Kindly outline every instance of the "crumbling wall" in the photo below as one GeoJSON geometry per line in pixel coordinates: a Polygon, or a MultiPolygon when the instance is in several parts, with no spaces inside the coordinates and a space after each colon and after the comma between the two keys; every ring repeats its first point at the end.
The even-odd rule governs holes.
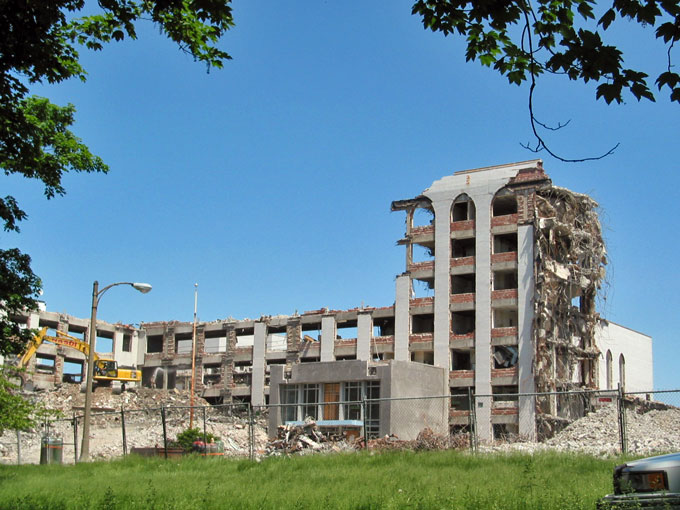
{"type": "MultiPolygon", "coordinates": [[[[536,281],[534,301],[535,382],[537,392],[550,392],[598,388],[597,361],[600,353],[595,343],[595,330],[599,316],[595,309],[595,300],[605,275],[606,253],[597,211],[598,204],[587,196],[548,184],[536,189],[534,204],[535,273],[536,281]]],[[[544,421],[568,421],[583,414],[585,410],[580,403],[575,404],[568,399],[556,396],[539,400],[538,411],[544,421]]]]}

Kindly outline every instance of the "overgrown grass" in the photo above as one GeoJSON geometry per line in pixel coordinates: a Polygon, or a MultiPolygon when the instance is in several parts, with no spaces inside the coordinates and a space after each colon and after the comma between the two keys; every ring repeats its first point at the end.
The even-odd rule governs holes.
{"type": "Polygon", "coordinates": [[[597,499],[611,491],[612,467],[621,460],[604,460],[583,456],[561,454],[511,455],[470,455],[451,451],[418,453],[402,452],[345,454],[288,458],[271,458],[258,463],[241,460],[189,457],[179,461],[130,457],[122,460],[69,466],[0,466],[0,509],[27,510],[95,509],[100,510],[136,509],[314,509],[472,509],[593,510],[597,499]]]}

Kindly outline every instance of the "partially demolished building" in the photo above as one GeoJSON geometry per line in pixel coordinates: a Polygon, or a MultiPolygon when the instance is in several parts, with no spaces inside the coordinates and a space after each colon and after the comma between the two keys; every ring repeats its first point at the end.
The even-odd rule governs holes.
{"type": "MultiPolygon", "coordinates": [[[[392,432],[387,419],[390,407],[380,406],[371,411],[323,403],[369,398],[464,395],[469,391],[489,399],[478,399],[476,415],[479,438],[488,439],[500,431],[535,437],[537,424],[569,412],[558,398],[540,400],[516,395],[585,389],[611,389],[621,382],[630,390],[649,391],[653,386],[651,338],[600,319],[595,302],[605,276],[606,253],[595,203],[591,198],[553,185],[538,159],[532,161],[458,172],[437,181],[415,198],[392,202],[392,210],[406,213],[405,235],[397,242],[405,247],[405,271],[396,278],[396,299],[392,306],[346,310],[320,309],[290,316],[264,316],[256,320],[223,320],[197,323],[195,339],[196,388],[203,397],[217,401],[247,400],[254,404],[296,404],[283,413],[276,413],[272,424],[300,420],[309,415],[321,420],[367,422],[374,435],[392,432]]],[[[143,370],[143,385],[157,388],[190,387],[193,324],[181,322],[146,323],[137,328],[99,323],[98,336],[111,339],[113,357],[143,370]]],[[[35,380],[51,383],[64,381],[63,360],[82,364],[82,358],[53,345],[40,347],[35,380]]],[[[45,326],[86,336],[87,321],[49,312],[37,312],[24,318],[29,327],[45,326]]],[[[442,401],[448,410],[435,406],[427,412],[453,427],[468,423],[467,398],[454,397],[442,401]]]]}

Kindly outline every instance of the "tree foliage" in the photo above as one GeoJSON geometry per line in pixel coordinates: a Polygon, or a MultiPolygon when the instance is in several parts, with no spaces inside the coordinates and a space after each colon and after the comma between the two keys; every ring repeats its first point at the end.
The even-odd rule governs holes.
{"type": "Polygon", "coordinates": [[[675,71],[672,61],[672,51],[676,42],[680,39],[680,6],[677,0],[612,0],[611,6],[598,5],[594,0],[432,0],[417,0],[412,7],[412,13],[421,17],[425,28],[445,35],[456,34],[465,38],[467,43],[466,61],[478,61],[485,66],[492,67],[514,84],[530,83],[529,104],[532,127],[539,142],[535,150],[547,149],[537,131],[537,126],[547,127],[534,117],[532,98],[537,79],[544,73],[562,75],[571,80],[598,83],[595,95],[609,103],[622,103],[627,93],[638,99],[656,100],[649,80],[654,80],[657,90],[668,94],[671,101],[680,102],[680,75],[675,71]],[[647,70],[625,67],[623,50],[607,42],[608,30],[616,23],[635,23],[654,31],[650,38],[656,38],[665,45],[664,66],[650,77],[647,70]]]}
{"type": "MultiPolygon", "coordinates": [[[[5,175],[16,174],[41,182],[47,199],[66,193],[61,179],[65,172],[108,172],[108,167],[70,129],[74,122],[74,105],[58,106],[43,98],[30,95],[30,85],[38,83],[55,84],[71,78],[86,80],[86,72],[79,62],[79,49],[100,50],[107,43],[136,38],[136,27],[140,22],[151,21],[180,48],[208,67],[220,68],[229,55],[215,46],[219,39],[233,24],[229,0],[99,0],[96,13],[84,14],[85,0],[3,0],[0,4],[0,127],[0,167],[5,175]]],[[[16,248],[0,249],[0,355],[15,354],[22,351],[33,332],[19,327],[13,318],[27,310],[35,309],[41,286],[40,280],[31,269],[29,256],[16,248]]],[[[0,429],[30,427],[36,408],[21,397],[0,371],[0,429]]],[[[28,217],[12,195],[0,199],[0,219],[6,232],[19,232],[19,223],[28,217]]]]}
{"type": "MultiPolygon", "coordinates": [[[[136,38],[136,29],[139,23],[149,21],[183,50],[208,67],[220,68],[230,56],[216,46],[219,39],[233,24],[229,1],[219,0],[99,0],[96,13],[84,14],[84,9],[93,5],[82,0],[59,0],[40,2],[25,0],[4,0],[0,5],[0,25],[2,29],[0,40],[0,167],[6,175],[15,174],[41,181],[47,199],[66,193],[61,183],[64,172],[108,172],[108,167],[70,129],[74,122],[74,105],[58,106],[47,99],[30,95],[30,85],[37,83],[58,83],[71,78],[85,80],[87,75],[79,60],[79,51],[83,49],[100,50],[106,43],[136,38]]],[[[14,248],[0,250],[0,354],[16,353],[21,350],[31,332],[19,329],[12,319],[19,311],[35,307],[41,284],[31,269],[29,256],[14,248]]],[[[13,196],[0,197],[0,217],[5,231],[19,231],[19,223],[27,217],[13,196]]]]}

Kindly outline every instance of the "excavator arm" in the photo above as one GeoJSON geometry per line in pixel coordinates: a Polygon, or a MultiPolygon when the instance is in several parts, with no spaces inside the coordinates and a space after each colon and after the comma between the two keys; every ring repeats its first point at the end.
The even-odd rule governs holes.
{"type": "MultiPolygon", "coordinates": [[[[24,353],[19,360],[18,367],[23,368],[27,367],[30,360],[44,341],[48,341],[58,345],[72,348],[81,352],[87,357],[89,354],[89,344],[64,332],[57,331],[57,336],[48,336],[47,333],[48,328],[44,327],[35,335],[24,353]]],[[[99,357],[95,351],[94,356],[95,361],[99,360],[99,357]]]]}

